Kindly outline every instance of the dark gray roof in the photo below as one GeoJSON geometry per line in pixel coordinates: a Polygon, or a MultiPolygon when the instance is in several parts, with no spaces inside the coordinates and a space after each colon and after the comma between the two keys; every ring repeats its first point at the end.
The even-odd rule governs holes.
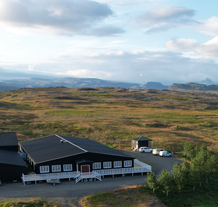
{"type": "Polygon", "coordinates": [[[19,143],[23,148],[25,151],[31,158],[35,164],[66,157],[89,152],[104,154],[108,154],[118,156],[131,157],[117,150],[108,147],[92,140],[80,138],[72,137],[57,135],[52,135],[45,137],[36,139],[22,142],[19,143]]]}
{"type": "Polygon", "coordinates": [[[0,133],[0,146],[13,146],[18,145],[17,137],[15,132],[8,132],[6,133],[0,133]]]}
{"type": "Polygon", "coordinates": [[[14,165],[23,166],[27,167],[26,163],[24,161],[21,157],[18,152],[5,150],[0,150],[0,164],[5,164],[14,165]]]}
{"type": "Polygon", "coordinates": [[[133,140],[142,141],[153,141],[151,139],[141,136],[140,137],[134,138],[133,139],[133,140]]]}

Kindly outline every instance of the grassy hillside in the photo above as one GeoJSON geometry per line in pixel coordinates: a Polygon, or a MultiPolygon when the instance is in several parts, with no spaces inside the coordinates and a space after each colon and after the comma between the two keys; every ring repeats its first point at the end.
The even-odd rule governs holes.
{"type": "Polygon", "coordinates": [[[55,134],[74,136],[92,139],[115,148],[130,146],[130,140],[135,137],[142,136],[146,136],[154,140],[154,147],[164,147],[175,151],[180,150],[182,145],[186,140],[198,143],[205,143],[211,148],[216,148],[218,123],[218,94],[191,92],[179,92],[164,90],[152,90],[148,89],[140,90],[113,88],[93,88],[72,89],[60,87],[61,88],[44,88],[22,89],[17,91],[0,93],[0,132],[17,132],[19,141],[55,134]]]}

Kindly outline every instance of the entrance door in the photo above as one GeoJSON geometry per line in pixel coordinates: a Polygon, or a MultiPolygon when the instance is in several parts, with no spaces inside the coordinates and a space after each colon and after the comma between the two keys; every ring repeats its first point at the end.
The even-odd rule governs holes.
{"type": "Polygon", "coordinates": [[[81,172],[84,173],[90,172],[90,166],[88,165],[81,165],[81,172]]]}

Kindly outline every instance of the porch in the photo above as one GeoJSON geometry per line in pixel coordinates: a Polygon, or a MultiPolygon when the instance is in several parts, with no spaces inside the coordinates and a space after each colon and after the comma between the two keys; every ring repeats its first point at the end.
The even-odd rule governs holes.
{"type": "Polygon", "coordinates": [[[24,186],[26,182],[35,182],[36,185],[38,180],[39,181],[46,181],[54,179],[58,180],[65,179],[69,179],[69,181],[73,178],[77,184],[79,181],[88,180],[97,180],[102,181],[102,178],[104,178],[104,176],[110,176],[114,177],[114,175],[120,175],[124,176],[128,174],[132,174],[132,176],[136,173],[141,173],[143,176],[143,173],[151,172],[152,171],[151,166],[150,166],[135,159],[134,161],[135,167],[126,168],[108,169],[98,170],[94,170],[91,172],[82,172],[78,171],[68,172],[55,173],[39,174],[22,175],[22,179],[24,186]]]}

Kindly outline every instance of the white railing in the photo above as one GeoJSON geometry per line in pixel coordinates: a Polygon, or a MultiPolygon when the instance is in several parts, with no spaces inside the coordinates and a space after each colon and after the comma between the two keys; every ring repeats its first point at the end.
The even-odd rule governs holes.
{"type": "Polygon", "coordinates": [[[26,175],[22,174],[22,177],[21,177],[24,184],[25,186],[25,182],[31,181],[35,181],[36,183],[36,181],[54,179],[69,179],[77,177],[80,172],[75,171],[73,172],[68,172],[56,173],[40,174],[34,174],[26,175]]]}
{"type": "Polygon", "coordinates": [[[149,165],[142,162],[137,159],[134,159],[134,163],[139,165],[149,170],[148,172],[151,172],[152,171],[152,167],[149,165]]]}
{"type": "Polygon", "coordinates": [[[94,172],[96,172],[103,176],[108,175],[112,175],[123,174],[121,175],[127,174],[142,173],[146,172],[150,172],[150,170],[146,168],[142,167],[135,167],[133,168],[121,168],[115,169],[99,170],[94,170],[94,172]]]}

